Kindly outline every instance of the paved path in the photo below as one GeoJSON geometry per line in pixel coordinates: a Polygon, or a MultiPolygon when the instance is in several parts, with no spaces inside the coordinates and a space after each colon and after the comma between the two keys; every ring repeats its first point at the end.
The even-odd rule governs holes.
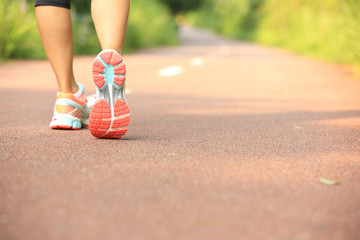
{"type": "MultiPolygon", "coordinates": [[[[126,56],[128,71],[129,104],[132,116],[130,129],[123,140],[106,140],[94,139],[87,130],[73,131],[50,130],[48,126],[55,97],[55,81],[49,65],[46,61],[17,61],[0,65],[0,144],[1,148],[0,167],[0,239],[53,240],[182,239],[255,239],[277,240],[360,239],[360,81],[353,78],[348,71],[340,67],[296,56],[283,51],[220,38],[206,32],[184,29],[181,34],[184,46],[148,50],[126,56]],[[340,185],[326,185],[319,182],[319,176],[334,180],[342,179],[340,185]]],[[[92,57],[75,58],[76,78],[84,83],[89,94],[94,92],[90,68],[92,57]]]]}

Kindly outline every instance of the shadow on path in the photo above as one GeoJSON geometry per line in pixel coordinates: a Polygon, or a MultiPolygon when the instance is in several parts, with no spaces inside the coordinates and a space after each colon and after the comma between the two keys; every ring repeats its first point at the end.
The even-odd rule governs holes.
{"type": "Polygon", "coordinates": [[[53,131],[47,128],[52,112],[53,94],[48,92],[31,92],[15,90],[0,91],[4,104],[0,113],[1,125],[1,141],[8,152],[7,143],[20,146],[27,143],[26,138],[35,138],[34,145],[38,142],[47,141],[48,146],[59,148],[54,154],[59,154],[63,151],[58,145],[59,141],[77,141],[81,139],[89,144],[117,146],[130,154],[138,147],[144,152],[182,152],[190,157],[197,156],[213,158],[252,156],[283,157],[300,157],[309,156],[321,153],[354,154],[359,154],[359,133],[360,109],[325,111],[318,111],[296,110],[293,105],[301,105],[301,100],[252,99],[200,98],[188,96],[184,97],[165,95],[156,95],[134,94],[129,96],[132,119],[129,131],[123,140],[132,141],[114,141],[94,139],[86,130],[74,132],[70,131],[53,131]],[[42,132],[46,137],[33,135],[42,132]],[[8,141],[12,137],[17,137],[17,141],[8,141]]]}

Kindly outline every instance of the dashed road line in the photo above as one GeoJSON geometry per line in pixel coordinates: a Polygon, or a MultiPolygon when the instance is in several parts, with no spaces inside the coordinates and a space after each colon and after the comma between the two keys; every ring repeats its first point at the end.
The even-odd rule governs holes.
{"type": "Polygon", "coordinates": [[[195,58],[191,58],[190,61],[190,65],[193,66],[200,66],[204,65],[204,59],[201,57],[193,57],[195,58]]]}
{"type": "Polygon", "coordinates": [[[165,68],[158,71],[158,75],[162,77],[171,77],[179,74],[183,72],[183,68],[180,66],[172,66],[165,68]]]}

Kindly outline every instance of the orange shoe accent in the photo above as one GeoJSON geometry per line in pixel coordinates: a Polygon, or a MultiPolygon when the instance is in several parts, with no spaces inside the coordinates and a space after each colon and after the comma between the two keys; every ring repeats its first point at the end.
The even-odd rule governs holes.
{"type": "Polygon", "coordinates": [[[71,106],[60,105],[56,105],[58,106],[55,106],[56,111],[61,114],[67,114],[74,110],[75,108],[71,106]]]}
{"type": "Polygon", "coordinates": [[[104,77],[103,75],[100,75],[100,73],[104,73],[104,69],[105,67],[103,63],[98,59],[95,59],[93,63],[93,79],[96,85],[96,86],[100,88],[104,86],[105,82],[104,77]]]}
{"type": "Polygon", "coordinates": [[[94,74],[93,79],[94,81],[96,86],[100,88],[104,86],[105,82],[104,77],[103,75],[97,75],[95,76],[94,74]]]}
{"type": "Polygon", "coordinates": [[[125,79],[125,77],[123,76],[116,76],[113,78],[113,82],[117,85],[120,86],[124,83],[125,79]]]}
{"type": "Polygon", "coordinates": [[[96,59],[93,63],[93,74],[97,74],[105,72],[104,71],[105,66],[104,65],[100,60],[96,59]]]}
{"type": "Polygon", "coordinates": [[[114,68],[114,73],[116,74],[120,74],[125,75],[126,73],[125,64],[123,63],[115,67],[114,68]]]}
{"type": "Polygon", "coordinates": [[[110,64],[114,66],[122,62],[123,60],[121,56],[117,54],[113,54],[111,59],[110,64]]]}
{"type": "Polygon", "coordinates": [[[97,102],[96,102],[91,111],[91,113],[89,121],[89,128],[92,135],[96,137],[103,137],[106,133],[110,127],[111,121],[111,111],[110,106],[105,100],[101,100],[97,102]]]}
{"type": "Polygon", "coordinates": [[[101,138],[112,138],[117,139],[122,138],[122,136],[126,134],[127,130],[127,128],[121,128],[119,129],[109,130],[106,135],[101,138]]]}
{"type": "Polygon", "coordinates": [[[78,110],[71,114],[73,116],[79,118],[81,114],[81,110],[78,109],[78,110]]]}
{"type": "MultiPolygon", "coordinates": [[[[122,116],[129,113],[129,109],[127,105],[123,100],[119,99],[118,99],[115,104],[114,107],[114,119],[111,128],[115,128],[126,127],[128,126],[130,121],[130,115],[122,116]]],[[[126,134],[126,131],[125,132],[126,134]]]]}
{"type": "Polygon", "coordinates": [[[105,63],[110,64],[114,66],[122,62],[123,61],[122,57],[118,54],[113,54],[113,52],[105,52],[101,54],[100,53],[100,57],[104,60],[105,63]]]}
{"type": "Polygon", "coordinates": [[[100,54],[100,56],[103,60],[105,63],[110,64],[111,58],[113,54],[113,52],[102,52],[104,53],[100,54]]]}
{"type": "Polygon", "coordinates": [[[85,96],[82,100],[81,98],[81,100],[77,98],[72,94],[74,93],[59,93],[59,96],[58,94],[57,99],[63,99],[61,98],[69,99],[79,104],[80,105],[84,105],[86,102],[85,96]]]}
{"type": "Polygon", "coordinates": [[[127,105],[123,100],[119,99],[115,102],[114,107],[114,116],[117,117],[122,115],[127,114],[129,113],[129,109],[127,105]]]}
{"type": "Polygon", "coordinates": [[[124,116],[126,117],[121,117],[117,119],[114,120],[112,124],[111,128],[115,128],[126,127],[128,126],[130,121],[130,117],[128,116],[124,116]]]}
{"type": "Polygon", "coordinates": [[[51,121],[49,127],[53,129],[72,129],[77,130],[88,125],[89,112],[90,113],[84,93],[84,88],[82,84],[78,84],[79,90],[82,94],[78,97],[75,97],[72,93],[68,93],[60,92],[57,97],[54,108],[54,113],[51,121]]]}
{"type": "Polygon", "coordinates": [[[101,100],[96,103],[95,104],[92,110],[89,121],[89,128],[92,135],[99,138],[121,138],[127,131],[127,126],[129,125],[130,117],[129,115],[124,115],[130,113],[127,105],[122,99],[118,99],[114,106],[114,117],[111,125],[111,109],[109,104],[105,100],[101,100]]]}
{"type": "Polygon", "coordinates": [[[49,127],[52,129],[69,129],[78,130],[81,128],[73,128],[72,126],[64,125],[56,125],[49,127]]]}
{"type": "Polygon", "coordinates": [[[89,125],[89,130],[94,137],[103,138],[121,138],[127,131],[130,119],[129,109],[126,102],[125,95],[125,79],[126,69],[120,54],[113,50],[107,49],[100,52],[93,62],[93,76],[94,82],[97,88],[97,95],[99,98],[95,104],[90,114],[89,125]]]}

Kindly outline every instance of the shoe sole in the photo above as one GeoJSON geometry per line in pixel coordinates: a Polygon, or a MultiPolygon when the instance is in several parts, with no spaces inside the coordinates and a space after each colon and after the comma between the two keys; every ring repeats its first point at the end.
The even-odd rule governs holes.
{"type": "Polygon", "coordinates": [[[63,117],[63,118],[51,121],[50,128],[53,129],[65,129],[74,130],[78,130],[82,128],[82,126],[81,122],[76,120],[71,120],[73,119],[63,117]]]}
{"type": "Polygon", "coordinates": [[[126,69],[122,58],[119,53],[113,50],[105,50],[100,52],[93,62],[93,79],[97,89],[96,98],[97,99],[90,113],[89,124],[89,130],[94,137],[101,138],[121,138],[127,131],[130,119],[130,115],[125,96],[125,79],[126,69]]]}
{"type": "MultiPolygon", "coordinates": [[[[83,118],[81,117],[79,118],[71,115],[63,114],[62,114],[55,115],[50,124],[50,128],[53,129],[61,129],[74,130],[78,130],[82,128],[88,128],[88,117],[83,118]]],[[[77,113],[78,114],[82,113],[82,114],[86,115],[85,112],[84,112],[79,109],[78,108],[77,113]]]]}

